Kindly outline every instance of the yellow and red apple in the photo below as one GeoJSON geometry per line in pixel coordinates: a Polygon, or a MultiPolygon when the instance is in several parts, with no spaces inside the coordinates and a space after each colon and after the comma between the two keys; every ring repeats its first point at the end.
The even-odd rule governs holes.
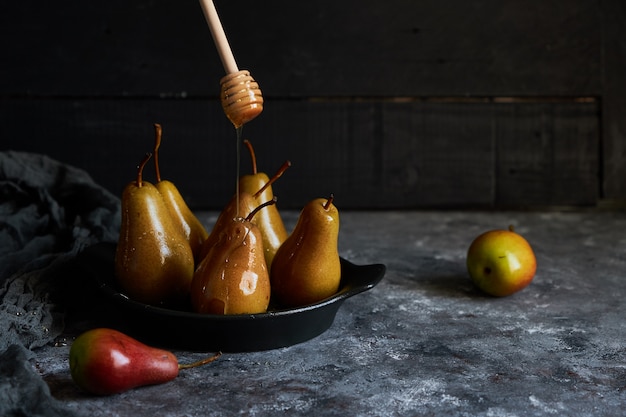
{"type": "Polygon", "coordinates": [[[490,230],[476,237],[469,247],[467,255],[467,266],[470,277],[478,288],[488,294],[500,297],[510,295],[519,291],[529,285],[535,276],[537,264],[535,255],[532,248],[526,239],[515,232],[511,225],[508,230],[490,230]]]}

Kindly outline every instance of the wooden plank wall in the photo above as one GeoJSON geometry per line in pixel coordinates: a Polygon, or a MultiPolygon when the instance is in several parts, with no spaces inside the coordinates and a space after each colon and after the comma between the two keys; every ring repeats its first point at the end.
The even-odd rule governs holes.
{"type": "MultiPolygon", "coordinates": [[[[428,0],[290,2],[283,0],[261,2],[214,0],[240,68],[250,69],[263,91],[267,105],[261,116],[244,127],[244,136],[256,146],[259,169],[272,173],[288,158],[293,165],[274,187],[282,208],[298,208],[310,198],[334,193],[339,207],[361,209],[406,208],[527,208],[553,206],[596,206],[605,201],[626,201],[626,104],[625,100],[626,42],[623,27],[626,11],[620,0],[455,1],[444,3],[428,0]]],[[[192,208],[221,208],[234,190],[236,140],[234,130],[222,112],[218,101],[219,81],[224,72],[197,1],[82,2],[71,0],[57,4],[24,0],[0,5],[0,39],[3,55],[0,71],[0,148],[39,152],[88,170],[96,180],[117,194],[134,175],[136,163],[153,144],[153,122],[162,123],[164,130],[161,160],[163,175],[177,184],[192,208]]],[[[242,151],[242,174],[250,170],[249,157],[242,151]]]]}

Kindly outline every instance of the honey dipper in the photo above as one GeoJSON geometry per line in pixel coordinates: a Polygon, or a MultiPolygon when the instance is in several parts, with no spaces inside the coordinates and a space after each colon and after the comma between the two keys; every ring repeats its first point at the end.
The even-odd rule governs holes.
{"type": "Polygon", "coordinates": [[[263,97],[257,82],[253,79],[248,70],[239,70],[223,29],[214,4],[212,0],[200,0],[203,11],[225,70],[226,74],[220,81],[221,88],[220,95],[221,104],[226,115],[236,128],[239,128],[260,114],[263,109],[263,97]]]}

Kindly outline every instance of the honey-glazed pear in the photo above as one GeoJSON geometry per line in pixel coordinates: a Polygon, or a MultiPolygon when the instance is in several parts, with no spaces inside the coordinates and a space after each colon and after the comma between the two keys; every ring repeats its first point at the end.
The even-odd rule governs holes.
{"type": "MultiPolygon", "coordinates": [[[[275,254],[278,249],[286,239],[288,235],[276,203],[265,208],[254,217],[252,221],[261,230],[266,261],[267,265],[270,270],[275,254]]],[[[239,190],[252,194],[257,204],[262,204],[273,199],[274,197],[272,185],[291,165],[290,161],[286,161],[270,179],[265,172],[258,172],[257,168],[255,152],[250,142],[246,140],[244,142],[248,147],[252,162],[252,173],[241,176],[239,180],[239,190]]]]}
{"type": "Polygon", "coordinates": [[[191,287],[191,299],[193,310],[198,313],[225,315],[232,314],[253,314],[266,312],[270,302],[271,292],[269,273],[265,262],[260,231],[250,220],[264,205],[260,205],[245,218],[240,217],[231,219],[229,223],[216,232],[218,237],[195,271],[191,287]]]}
{"type": "Polygon", "coordinates": [[[122,215],[120,233],[115,256],[115,275],[118,283],[124,292],[133,300],[154,305],[163,304],[172,305],[181,303],[188,299],[194,268],[193,254],[189,243],[173,222],[162,196],[155,186],[142,178],[143,168],[151,156],[149,153],[139,166],[136,180],[128,184],[124,189],[121,200],[121,209],[122,215]]]}
{"type": "Polygon", "coordinates": [[[333,195],[329,198],[318,198],[307,203],[301,212],[293,231],[278,250],[274,258],[271,270],[271,278],[272,294],[280,305],[286,307],[293,307],[311,304],[322,300],[335,294],[339,289],[341,278],[341,265],[338,251],[339,213],[333,202],[333,195]]]}
{"type": "Polygon", "coordinates": [[[188,241],[193,253],[195,263],[199,262],[201,255],[201,249],[204,242],[208,238],[208,233],[204,226],[189,208],[176,186],[170,181],[161,179],[158,153],[162,136],[162,129],[159,124],[155,124],[155,144],[153,152],[153,157],[155,166],[156,178],[155,186],[163,196],[166,205],[173,221],[188,241]]]}

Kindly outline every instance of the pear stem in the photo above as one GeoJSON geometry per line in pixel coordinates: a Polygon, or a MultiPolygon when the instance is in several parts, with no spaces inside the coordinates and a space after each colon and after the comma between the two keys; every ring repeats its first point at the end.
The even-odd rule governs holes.
{"type": "Polygon", "coordinates": [[[162,128],[160,124],[154,123],[155,133],[155,143],[153,152],[154,156],[155,169],[156,175],[156,182],[160,182],[161,180],[159,164],[158,157],[158,151],[161,143],[162,133],[162,128]]]}
{"type": "Polygon", "coordinates": [[[270,186],[279,178],[280,178],[285,171],[291,166],[291,162],[288,160],[283,163],[283,164],[270,180],[261,187],[252,197],[257,198],[270,186]]]}
{"type": "Polygon", "coordinates": [[[255,152],[252,145],[250,141],[246,139],[246,140],[243,141],[244,143],[247,147],[249,151],[252,163],[252,172],[253,174],[257,174],[257,165],[255,152]]]}
{"type": "Polygon", "coordinates": [[[214,355],[210,357],[192,363],[186,364],[179,364],[178,366],[179,370],[186,369],[188,369],[200,366],[210,363],[216,360],[220,357],[222,353],[220,352],[219,352],[214,355]]]}
{"type": "Polygon", "coordinates": [[[248,216],[245,219],[245,221],[251,221],[255,214],[262,209],[267,206],[271,205],[276,204],[277,200],[278,199],[275,195],[272,199],[260,205],[250,212],[248,216]]]}
{"type": "Polygon", "coordinates": [[[142,187],[143,185],[143,170],[145,166],[149,160],[152,156],[152,155],[153,154],[148,152],[144,157],[138,166],[138,170],[136,182],[136,186],[138,187],[142,187]]]}
{"type": "Polygon", "coordinates": [[[331,194],[327,201],[323,207],[326,210],[328,210],[334,199],[334,194],[331,194]]]}

